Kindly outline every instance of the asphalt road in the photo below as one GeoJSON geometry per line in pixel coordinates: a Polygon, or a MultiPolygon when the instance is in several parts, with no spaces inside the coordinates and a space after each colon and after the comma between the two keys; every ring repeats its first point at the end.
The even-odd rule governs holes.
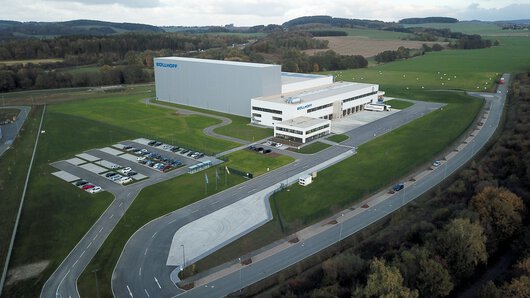
{"type": "MultiPolygon", "coordinates": [[[[506,85],[500,85],[499,90],[501,94],[475,93],[471,95],[485,96],[487,103],[490,107],[490,114],[483,127],[471,142],[441,166],[434,170],[428,175],[378,204],[355,216],[331,227],[325,231],[278,252],[271,257],[251,264],[213,281],[209,284],[176,294],[182,297],[221,297],[237,291],[296,263],[312,255],[325,248],[337,243],[341,239],[359,231],[412,201],[442,181],[449,175],[456,171],[472,158],[489,140],[497,128],[501,118],[506,96],[506,85]]],[[[503,74],[507,85],[510,80],[510,74],[503,74]]]]}
{"type": "MultiPolygon", "coordinates": [[[[348,146],[357,146],[397,127],[407,123],[443,105],[434,103],[417,102],[414,106],[402,111],[355,129],[349,132],[350,139],[345,142],[346,146],[334,146],[313,155],[306,155],[294,162],[277,170],[255,178],[235,187],[212,196],[152,221],[136,232],[129,240],[124,249],[113,274],[112,287],[115,297],[169,297],[183,292],[169,279],[171,272],[177,268],[165,265],[174,233],[181,227],[188,223],[242,199],[271,185],[284,181],[288,184],[296,181],[287,181],[287,178],[292,176],[351,149],[348,146]]],[[[185,254],[185,246],[182,253],[185,254]]]]}
{"type": "Polygon", "coordinates": [[[5,107],[0,107],[0,109],[19,109],[20,112],[15,122],[9,124],[1,125],[2,132],[2,136],[0,139],[0,156],[2,156],[5,151],[9,148],[22,127],[32,107],[24,106],[7,106],[5,107]]]}

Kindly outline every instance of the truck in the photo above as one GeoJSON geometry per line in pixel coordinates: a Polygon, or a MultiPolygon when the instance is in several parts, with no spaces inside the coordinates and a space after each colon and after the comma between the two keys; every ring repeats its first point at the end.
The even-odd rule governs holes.
{"type": "Polygon", "coordinates": [[[364,106],[364,110],[371,111],[389,111],[391,110],[391,106],[386,104],[373,103],[369,103],[364,106]]]}

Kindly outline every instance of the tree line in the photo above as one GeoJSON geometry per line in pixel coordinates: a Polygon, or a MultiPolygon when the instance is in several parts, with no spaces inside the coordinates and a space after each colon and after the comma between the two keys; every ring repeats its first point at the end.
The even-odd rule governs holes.
{"type": "Polygon", "coordinates": [[[528,297],[530,293],[530,223],[527,216],[530,194],[530,106],[530,74],[523,74],[518,76],[508,100],[506,122],[499,138],[478,162],[473,161],[444,187],[440,187],[425,199],[415,202],[405,209],[343,241],[343,246],[330,249],[315,256],[310,260],[289,269],[295,277],[289,278],[283,273],[266,281],[261,285],[248,288],[247,295],[261,292],[260,286],[272,285],[267,290],[267,296],[272,297],[444,297],[464,291],[471,284],[480,279],[489,262],[507,253],[520,256],[508,272],[499,272],[497,280],[488,282],[476,293],[478,297],[528,297]]]}

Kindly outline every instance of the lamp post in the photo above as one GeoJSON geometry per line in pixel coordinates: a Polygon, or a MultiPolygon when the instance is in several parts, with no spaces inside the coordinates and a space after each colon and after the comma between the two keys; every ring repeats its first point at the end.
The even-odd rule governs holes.
{"type": "Polygon", "coordinates": [[[185,267],[185,260],[186,262],[185,257],[185,248],[184,244],[181,244],[183,255],[183,262],[182,269],[186,268],[185,267]]]}
{"type": "Polygon", "coordinates": [[[339,233],[339,242],[341,241],[342,237],[343,219],[342,221],[344,214],[341,214],[340,220],[341,218],[339,233]]]}
{"type": "Polygon", "coordinates": [[[241,258],[238,258],[240,267],[239,270],[239,283],[240,293],[242,290],[242,267],[241,258]]]}

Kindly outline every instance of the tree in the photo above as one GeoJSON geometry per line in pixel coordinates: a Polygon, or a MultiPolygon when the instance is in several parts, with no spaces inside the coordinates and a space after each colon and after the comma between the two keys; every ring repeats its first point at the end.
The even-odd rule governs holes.
{"type": "Polygon", "coordinates": [[[503,297],[525,298],[530,297],[530,277],[524,275],[517,278],[512,279],[510,283],[505,284],[502,288],[503,297]]]}
{"type": "Polygon", "coordinates": [[[472,223],[468,218],[456,218],[444,226],[443,230],[438,233],[434,244],[434,248],[446,261],[455,282],[459,282],[462,278],[472,276],[476,266],[487,261],[487,253],[485,244],[486,240],[483,229],[478,223],[472,223]]]}
{"type": "Polygon", "coordinates": [[[482,287],[478,292],[476,296],[478,297],[476,298],[499,298],[503,297],[500,289],[490,280],[484,285],[482,287]]]}
{"type": "Polygon", "coordinates": [[[494,247],[501,241],[505,240],[513,236],[515,232],[519,230],[522,225],[522,214],[524,210],[524,204],[521,198],[504,188],[500,188],[488,186],[474,196],[470,202],[471,208],[479,214],[480,220],[488,239],[488,243],[492,243],[494,247]]]}
{"type": "Polygon", "coordinates": [[[415,290],[411,290],[403,285],[403,278],[399,270],[395,267],[385,265],[384,261],[374,258],[370,265],[370,273],[368,277],[366,286],[355,291],[356,296],[367,297],[418,297],[418,292],[415,290]]]}
{"type": "Polygon", "coordinates": [[[448,295],[452,290],[454,286],[451,280],[451,277],[447,269],[438,262],[432,259],[425,259],[420,261],[420,271],[417,282],[419,291],[422,297],[444,297],[448,295]]]}

